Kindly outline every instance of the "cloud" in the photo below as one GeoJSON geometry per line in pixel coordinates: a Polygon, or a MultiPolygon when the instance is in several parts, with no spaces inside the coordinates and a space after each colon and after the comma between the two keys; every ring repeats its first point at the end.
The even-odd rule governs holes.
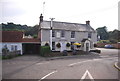
{"type": "Polygon", "coordinates": [[[1,3],[2,5],[2,11],[3,17],[10,17],[19,16],[25,14],[27,12],[25,10],[18,6],[19,5],[13,2],[3,2],[1,3]]]}

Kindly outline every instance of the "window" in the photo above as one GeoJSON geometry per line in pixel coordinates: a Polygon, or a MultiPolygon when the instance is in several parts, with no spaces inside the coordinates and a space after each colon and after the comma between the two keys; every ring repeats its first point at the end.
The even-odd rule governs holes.
{"type": "Polygon", "coordinates": [[[88,32],[88,38],[91,38],[92,34],[91,32],[88,32]]]}
{"type": "Polygon", "coordinates": [[[55,37],[55,30],[52,30],[52,37],[55,37]]]}
{"type": "Polygon", "coordinates": [[[65,37],[65,31],[63,29],[61,32],[61,37],[65,37]]]}
{"type": "Polygon", "coordinates": [[[55,42],[52,42],[52,50],[55,50],[55,42]]]}
{"type": "Polygon", "coordinates": [[[7,45],[4,45],[4,48],[7,48],[7,45]]]}
{"type": "Polygon", "coordinates": [[[56,35],[58,35],[55,37],[60,38],[60,32],[58,30],[56,35]]]}
{"type": "Polygon", "coordinates": [[[17,46],[13,45],[11,45],[11,51],[17,51],[17,46]]]}
{"type": "Polygon", "coordinates": [[[17,51],[17,46],[15,46],[15,51],[17,51]]]}
{"type": "Polygon", "coordinates": [[[14,51],[14,47],[15,46],[11,45],[11,51],[14,51]]]}
{"type": "Polygon", "coordinates": [[[75,38],[75,31],[71,31],[71,38],[75,38]]]}

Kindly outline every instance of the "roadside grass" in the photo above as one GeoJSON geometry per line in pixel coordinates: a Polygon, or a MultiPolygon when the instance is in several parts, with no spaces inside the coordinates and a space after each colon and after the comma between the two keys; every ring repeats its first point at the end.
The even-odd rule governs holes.
{"type": "Polygon", "coordinates": [[[2,60],[2,55],[0,55],[0,60],[2,60]]]}

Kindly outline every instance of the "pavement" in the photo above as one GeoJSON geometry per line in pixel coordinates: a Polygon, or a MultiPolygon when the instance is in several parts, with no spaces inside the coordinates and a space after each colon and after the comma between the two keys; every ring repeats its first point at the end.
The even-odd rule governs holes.
{"type": "Polygon", "coordinates": [[[115,62],[114,67],[120,71],[120,64],[117,62],[115,62]]]}

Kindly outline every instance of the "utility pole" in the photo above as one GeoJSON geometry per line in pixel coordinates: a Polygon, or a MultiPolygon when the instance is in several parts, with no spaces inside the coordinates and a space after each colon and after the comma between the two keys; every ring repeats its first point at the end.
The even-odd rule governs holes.
{"type": "Polygon", "coordinates": [[[43,16],[44,14],[45,5],[44,7],[45,3],[46,2],[43,2],[43,16]]]}
{"type": "Polygon", "coordinates": [[[52,32],[53,24],[53,20],[56,18],[50,18],[51,21],[50,26],[50,47],[52,51],[52,32]]]}

